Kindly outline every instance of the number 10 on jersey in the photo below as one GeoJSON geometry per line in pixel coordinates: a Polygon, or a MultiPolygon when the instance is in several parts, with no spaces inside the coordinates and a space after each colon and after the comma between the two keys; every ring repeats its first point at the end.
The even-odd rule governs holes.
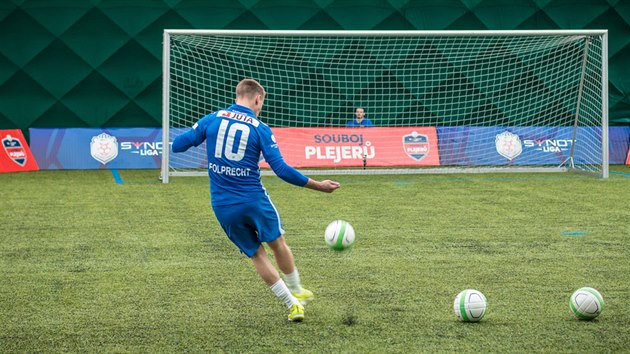
{"type": "Polygon", "coordinates": [[[228,131],[229,120],[223,119],[220,124],[217,136],[214,155],[216,158],[220,158],[224,157],[232,161],[239,161],[243,159],[246,149],[250,131],[250,127],[246,124],[235,122],[230,126],[228,131]],[[236,152],[234,152],[234,144],[236,137],[238,131],[242,132],[238,141],[238,148],[236,152]],[[226,135],[226,130],[227,132],[227,138],[226,135]]]}

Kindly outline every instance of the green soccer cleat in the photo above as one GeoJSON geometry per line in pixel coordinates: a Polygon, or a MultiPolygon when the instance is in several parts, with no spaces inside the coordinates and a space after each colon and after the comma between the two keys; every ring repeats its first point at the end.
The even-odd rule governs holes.
{"type": "Polygon", "coordinates": [[[314,296],[312,292],[302,287],[302,291],[298,293],[292,293],[292,294],[302,305],[306,305],[306,304],[314,299],[314,296]]]}
{"type": "Polygon", "coordinates": [[[301,305],[292,305],[290,309],[290,312],[288,316],[288,320],[291,322],[302,322],[304,318],[304,307],[301,305]]]}

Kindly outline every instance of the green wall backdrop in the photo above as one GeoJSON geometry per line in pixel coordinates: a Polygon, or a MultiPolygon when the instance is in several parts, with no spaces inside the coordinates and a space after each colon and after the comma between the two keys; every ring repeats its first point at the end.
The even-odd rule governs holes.
{"type": "Polygon", "coordinates": [[[233,29],[411,30],[558,29],[609,29],[609,104],[611,125],[630,124],[630,0],[323,0],[39,0],[0,0],[0,128],[53,127],[157,127],[161,125],[161,50],[162,33],[164,28],[233,29]]]}

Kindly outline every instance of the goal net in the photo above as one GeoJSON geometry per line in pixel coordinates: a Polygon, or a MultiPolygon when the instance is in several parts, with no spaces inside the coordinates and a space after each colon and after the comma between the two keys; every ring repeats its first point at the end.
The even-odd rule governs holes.
{"type": "MultiPolygon", "coordinates": [[[[236,83],[245,78],[257,79],[266,89],[267,95],[260,119],[271,127],[286,162],[308,174],[377,173],[417,173],[523,171],[584,171],[606,178],[608,174],[607,97],[607,30],[559,31],[306,31],[166,30],[164,34],[163,91],[163,141],[164,147],[205,115],[230,106],[234,101],[236,83]],[[360,123],[371,127],[357,127],[356,110],[366,115],[360,123]]],[[[173,154],[163,150],[162,179],[166,184],[170,176],[206,175],[207,171],[205,143],[184,153],[173,154]]],[[[264,174],[268,167],[263,160],[260,167],[264,174]]]]}

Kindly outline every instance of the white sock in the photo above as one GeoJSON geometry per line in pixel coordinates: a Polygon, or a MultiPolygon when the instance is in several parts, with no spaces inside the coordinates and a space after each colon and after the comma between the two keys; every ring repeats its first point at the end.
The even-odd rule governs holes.
{"type": "Polygon", "coordinates": [[[287,287],[289,288],[292,293],[298,293],[302,291],[301,283],[299,275],[297,268],[294,268],[294,272],[293,272],[289,274],[285,274],[284,276],[287,287]]]}
{"type": "Polygon", "coordinates": [[[289,309],[293,305],[300,305],[299,301],[293,296],[288,288],[282,279],[280,279],[270,287],[274,294],[286,304],[289,309]]]}

